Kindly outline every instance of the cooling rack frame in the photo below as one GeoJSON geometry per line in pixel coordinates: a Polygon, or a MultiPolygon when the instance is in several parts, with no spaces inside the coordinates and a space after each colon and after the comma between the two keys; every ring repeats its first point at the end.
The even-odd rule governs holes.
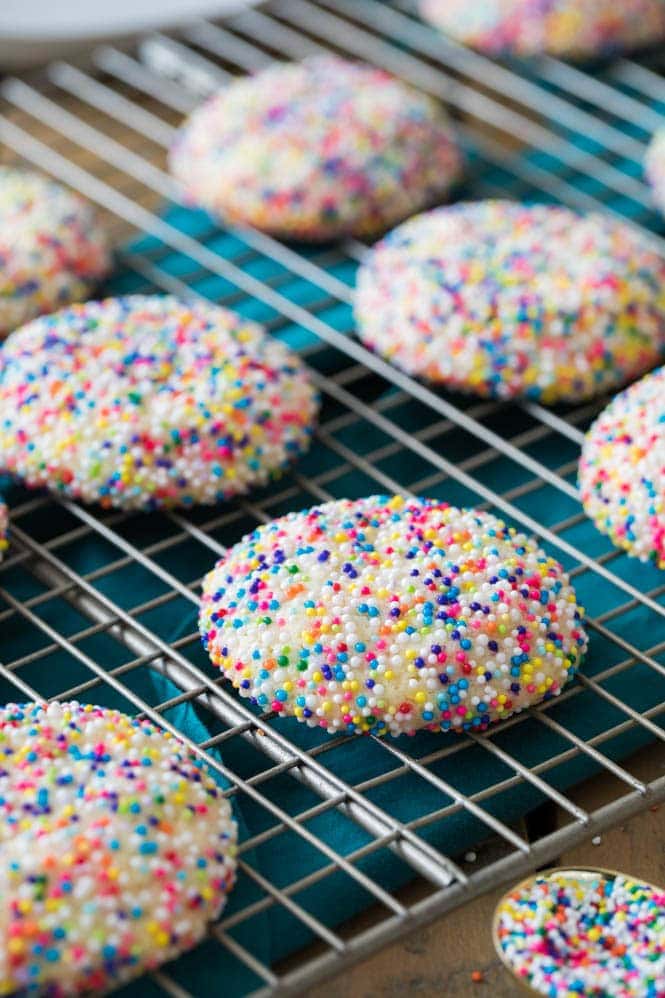
{"type": "MultiPolygon", "coordinates": [[[[32,629],[47,643],[0,665],[0,676],[26,698],[46,695],[25,679],[26,669],[59,651],[78,663],[87,678],[52,696],[84,697],[101,686],[124,697],[129,706],[177,733],[168,713],[179,703],[197,702],[223,726],[208,742],[185,741],[230,783],[229,796],[243,795],[265,809],[275,824],[240,845],[240,876],[251,879],[262,896],[243,909],[224,914],[210,935],[256,976],[255,995],[295,994],[482,892],[522,876],[574,845],[665,799],[665,775],[644,783],[602,748],[633,728],[663,746],[665,702],[664,640],[646,648],[622,635],[618,622],[632,608],[665,619],[665,584],[642,588],[625,557],[606,544],[595,555],[567,537],[583,520],[574,479],[576,448],[601,401],[561,412],[527,402],[517,410],[510,434],[501,432],[503,405],[453,398],[414,381],[360,346],[347,319],[353,291],[348,266],[361,260],[367,248],[357,240],[305,252],[250,229],[236,232],[235,256],[215,247],[218,230],[210,221],[192,236],[157,208],[178,198],[162,164],[177,119],[233,73],[253,71],[276,57],[296,58],[330,48],[383,66],[439,98],[454,112],[469,155],[470,187],[477,196],[521,196],[534,190],[579,209],[604,209],[647,229],[660,252],[665,244],[638,169],[649,131],[665,119],[665,81],[658,73],[658,52],[637,61],[622,59],[593,74],[544,57],[535,71],[495,62],[444,39],[418,22],[407,3],[370,0],[273,0],[219,23],[199,22],[166,36],[153,34],[128,51],[104,45],[80,63],[56,62],[36,76],[1,81],[0,137],[9,151],[78,189],[104,210],[118,236],[120,264],[145,287],[194,296],[202,273],[223,281],[228,290],[214,298],[231,307],[250,297],[265,307],[270,331],[305,330],[298,342],[332,411],[317,429],[316,446],[334,455],[336,463],[310,478],[299,467],[269,491],[199,515],[163,514],[166,535],[145,546],[131,539],[134,516],[88,509],[68,500],[23,493],[12,507],[12,546],[0,571],[0,617],[32,629]],[[592,636],[608,642],[625,657],[592,675],[584,673],[558,700],[595,696],[623,719],[588,739],[557,720],[551,701],[503,723],[486,736],[465,735],[423,756],[398,742],[380,742],[389,765],[384,773],[357,787],[325,763],[344,738],[303,748],[267,715],[257,715],[192,658],[194,631],[169,641],[142,619],[172,601],[195,608],[200,577],[188,578],[162,562],[185,539],[203,549],[211,562],[225,551],[216,531],[263,521],[307,495],[310,503],[330,499],[349,469],[380,491],[426,492],[447,482],[471,493],[476,503],[505,515],[570,563],[574,579],[591,575],[624,600],[590,617],[592,636]],[[232,933],[243,920],[277,905],[308,929],[321,947],[282,970],[267,965],[232,933]],[[329,926],[295,898],[330,875],[340,870],[384,912],[373,924],[349,936],[329,926]],[[420,831],[435,820],[459,812],[474,816],[503,847],[496,859],[472,869],[424,839],[420,831]],[[294,884],[269,883],[248,857],[259,838],[276,838],[286,829],[322,854],[324,865],[294,884]],[[496,794],[527,784],[568,816],[568,823],[532,841],[483,805],[496,794]],[[558,767],[582,755],[623,787],[608,804],[588,813],[546,778],[558,767]],[[372,791],[408,772],[441,794],[441,808],[404,822],[375,802],[372,791]],[[470,748],[509,771],[502,782],[468,794],[434,771],[434,765],[470,748]],[[361,871],[357,862],[378,849],[387,849],[428,885],[425,896],[409,903],[361,871]],[[502,746],[501,735],[530,720],[557,736],[566,748],[531,766],[502,746]],[[663,681],[663,699],[643,711],[611,692],[611,679],[640,664],[663,681]],[[345,856],[307,827],[308,820],[336,811],[367,832],[368,843],[345,856]],[[103,582],[129,566],[138,566],[162,588],[158,595],[128,607],[105,590],[103,582]],[[299,781],[319,802],[293,816],[260,789],[278,774],[299,781]],[[125,678],[145,666],[167,677],[180,693],[154,703],[132,691],[125,678]],[[237,737],[266,759],[266,768],[247,778],[224,764],[224,745],[237,737]],[[545,524],[520,503],[544,486],[576,510],[545,524]],[[115,552],[100,569],[79,572],[66,552],[89,537],[115,552]],[[41,613],[53,600],[65,600],[87,623],[65,634],[41,613]],[[105,665],[84,649],[87,640],[104,635],[130,653],[120,665],[105,665]],[[482,476],[497,456],[519,469],[522,479],[506,489],[493,488],[482,476]],[[25,522],[50,511],[67,526],[43,537],[35,536],[25,522]],[[23,599],[4,582],[16,570],[27,572],[40,588],[23,599]],[[362,423],[380,440],[364,454],[344,434],[362,423]],[[454,432],[481,447],[462,457],[449,456],[443,442],[454,432]],[[566,460],[547,462],[533,450],[555,440],[566,460]],[[303,303],[288,292],[294,280],[317,290],[303,303]],[[169,252],[189,261],[191,270],[169,271],[169,252]],[[417,407],[418,426],[401,425],[406,404],[417,407]],[[258,258],[275,264],[267,277],[255,276],[258,258]],[[409,458],[428,473],[398,473],[409,458]],[[341,306],[347,309],[346,326],[328,319],[341,306]]],[[[151,974],[160,991],[182,998],[191,994],[168,967],[151,974]]]]}

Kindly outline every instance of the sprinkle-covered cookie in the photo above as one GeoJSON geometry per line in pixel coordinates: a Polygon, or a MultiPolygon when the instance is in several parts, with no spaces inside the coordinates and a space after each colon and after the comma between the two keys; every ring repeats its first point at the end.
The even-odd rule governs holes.
{"type": "Polygon", "coordinates": [[[587,58],[610,55],[642,46],[654,44],[665,35],[665,0],[471,0],[420,0],[419,7],[421,16],[458,40],[490,54],[514,54],[524,56],[545,52],[565,58],[587,58]]]}
{"type": "Polygon", "coordinates": [[[491,200],[458,204],[417,215],[394,230],[374,248],[359,272],[355,309],[359,333],[364,342],[408,372],[455,389],[487,397],[511,398],[521,396],[549,403],[563,401],[578,402],[637,376],[656,363],[665,345],[665,262],[646,238],[627,225],[600,214],[578,215],[562,207],[491,200]]]}
{"type": "Polygon", "coordinates": [[[241,694],[265,709],[290,715],[332,733],[411,734],[422,727],[431,730],[479,730],[531,704],[557,695],[576,669],[588,643],[574,592],[560,565],[523,536],[490,515],[423,499],[405,499],[398,496],[336,501],[285,517],[258,528],[229,550],[205,579],[200,617],[202,639],[212,659],[241,694]]]}
{"type": "Polygon", "coordinates": [[[227,801],[204,767],[182,744],[146,721],[138,721],[114,710],[75,703],[8,705],[0,709],[0,878],[3,916],[0,931],[0,993],[47,994],[52,998],[89,992],[99,994],[189,949],[203,936],[207,923],[218,915],[234,880],[236,828],[227,801]]]}
{"type": "Polygon", "coordinates": [[[77,305],[34,321],[11,335],[4,345],[0,382],[0,453],[3,466],[31,486],[45,486],[73,497],[108,506],[145,509],[215,502],[265,483],[307,448],[318,401],[301,362],[286,346],[265,334],[262,328],[224,309],[203,303],[188,304],[170,297],[133,296],[77,305]]]}
{"type": "Polygon", "coordinates": [[[599,529],[610,537],[614,544],[625,549],[643,561],[652,561],[665,569],[665,368],[661,367],[631,386],[615,397],[590,427],[583,445],[579,469],[579,479],[584,508],[599,529]]]}
{"type": "Polygon", "coordinates": [[[510,970],[536,993],[553,998],[592,996],[599,998],[658,998],[665,993],[665,892],[626,875],[584,870],[554,870],[537,876],[519,885],[500,902],[495,916],[494,935],[498,953],[510,970]]]}
{"type": "Polygon", "coordinates": [[[368,236],[379,232],[446,193],[460,171],[460,155],[448,119],[435,102],[381,70],[330,56],[316,56],[299,63],[274,64],[256,75],[233,82],[195,111],[180,130],[170,155],[171,169],[191,201],[234,222],[248,224],[286,238],[321,240],[351,234],[368,236]]]}
{"type": "Polygon", "coordinates": [[[645,174],[651,186],[653,199],[659,210],[665,214],[665,127],[654,134],[646,152],[645,161],[645,174]]]}
{"type": "Polygon", "coordinates": [[[0,335],[4,335],[35,316],[85,298],[93,287],[110,269],[110,256],[105,235],[97,220],[95,210],[80,197],[48,178],[32,171],[0,166],[0,335]]]}

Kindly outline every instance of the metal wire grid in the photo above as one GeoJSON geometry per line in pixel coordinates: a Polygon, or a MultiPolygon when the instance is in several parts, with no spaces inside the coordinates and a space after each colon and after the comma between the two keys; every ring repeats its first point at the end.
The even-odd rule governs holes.
{"type": "MultiPolygon", "coordinates": [[[[228,909],[210,936],[249,970],[255,994],[294,993],[497,883],[514,879],[579,841],[665,798],[665,775],[645,784],[612,751],[628,735],[663,743],[665,623],[663,576],[636,565],[586,528],[574,481],[577,452],[584,428],[601,403],[558,413],[530,403],[521,407],[463,401],[425,389],[353,341],[349,308],[354,266],[366,250],[358,241],[308,251],[289,248],[253,230],[226,234],[201,218],[194,236],[179,227],[177,207],[155,215],[156,204],[178,196],[162,166],[178,118],[232,74],[330,47],[384,66],[447,102],[457,113],[470,164],[469,190],[475,195],[548,196],[579,208],[602,208],[654,229],[655,222],[639,169],[649,131],[661,121],[665,83],[650,66],[620,59],[597,78],[546,57],[532,79],[445,40],[412,18],[406,5],[346,0],[276,0],[219,24],[197,23],[173,37],[151,36],[131,54],[107,46],[93,53],[86,69],[60,61],[35,80],[5,79],[0,135],[8,148],[80,190],[142,239],[118,252],[125,269],[120,288],[206,295],[261,319],[275,333],[303,348],[324,401],[314,464],[308,459],[274,488],[218,510],[144,517],[91,511],[71,502],[22,493],[12,510],[12,548],[2,567],[2,625],[23,650],[0,668],[10,696],[118,700],[175,732],[174,708],[194,700],[205,710],[212,735],[205,741],[186,740],[230,783],[229,794],[262,810],[266,827],[240,844],[240,872],[256,888],[253,901],[228,909]],[[240,533],[291,508],[347,494],[387,490],[437,494],[497,511],[536,535],[565,561],[589,604],[595,660],[562,696],[494,729],[486,736],[410,743],[373,740],[382,768],[355,782],[344,777],[345,739],[305,740],[267,714],[259,716],[227,690],[202,660],[193,620],[201,575],[240,533]],[[317,951],[279,973],[242,928],[273,909],[287,914],[321,944],[317,951]],[[348,937],[313,915],[307,892],[339,876],[377,907],[374,924],[348,937]],[[562,808],[568,823],[532,843],[502,815],[496,802],[525,786],[562,808]],[[475,819],[475,840],[491,834],[499,844],[490,863],[470,867],[427,840],[427,832],[458,816],[475,819]],[[613,801],[589,814],[560,789],[559,773],[580,758],[617,778],[613,801]],[[278,850],[288,834],[319,857],[314,871],[292,883],[269,882],[253,861],[254,850],[267,842],[278,850]],[[427,886],[420,901],[405,903],[363,864],[387,850],[427,886]],[[435,795],[418,816],[403,820],[398,806],[377,802],[377,795],[409,776],[435,795]],[[334,812],[365,832],[364,844],[342,855],[320,821],[334,812]],[[135,678],[146,669],[167,675],[179,692],[165,700],[136,692],[135,678]],[[308,790],[308,805],[292,813],[272,788],[293,781],[308,790]],[[610,710],[612,720],[591,735],[576,724],[580,707],[610,710]],[[455,774],[466,758],[493,776],[467,791],[459,787],[455,774]],[[657,692],[647,707],[615,685],[633,673],[657,692]],[[529,752],[543,732],[558,746],[541,759],[529,752]],[[99,547],[99,563],[92,569],[78,558],[86,543],[99,547]],[[246,766],[228,765],[231,748],[240,743],[250,756],[246,766]],[[188,625],[174,639],[172,621],[181,617],[188,625]],[[62,662],[72,683],[63,690],[62,662]],[[152,595],[136,604],[138,589],[152,595]]],[[[187,959],[151,975],[161,994],[188,995],[187,959]]]]}

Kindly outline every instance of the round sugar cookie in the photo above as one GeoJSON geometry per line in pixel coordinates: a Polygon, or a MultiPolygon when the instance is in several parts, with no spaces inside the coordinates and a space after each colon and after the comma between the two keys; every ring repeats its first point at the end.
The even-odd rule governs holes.
{"type": "Polygon", "coordinates": [[[4,335],[35,316],[85,298],[97,282],[109,271],[111,264],[107,240],[91,205],[58,183],[32,171],[0,165],[0,335],[4,335]]]}
{"type": "Polygon", "coordinates": [[[665,214],[665,127],[654,134],[646,152],[644,166],[647,179],[651,185],[653,201],[661,212],[665,214]]]}
{"type": "Polygon", "coordinates": [[[562,207],[491,200],[456,204],[415,216],[388,234],[371,252],[358,273],[355,309],[359,336],[369,346],[407,372],[477,396],[505,398],[526,397],[548,403],[562,401],[577,402],[629,380],[656,363],[665,345],[665,262],[644,237],[629,226],[599,214],[578,215],[562,207]]]}
{"type": "Polygon", "coordinates": [[[650,561],[665,569],[665,368],[661,367],[632,385],[614,398],[591,426],[584,440],[579,468],[579,480],[584,508],[599,530],[609,536],[613,543],[643,561],[650,561]]]}
{"type": "Polygon", "coordinates": [[[204,934],[208,921],[217,917],[234,882],[236,829],[228,802],[201,762],[180,743],[148,722],[133,719],[115,710],[75,703],[8,705],[0,708],[0,798],[0,878],[3,916],[0,922],[0,992],[60,996],[87,993],[100,994],[192,947],[204,934]]]}
{"type": "Polygon", "coordinates": [[[381,70],[331,56],[316,56],[299,63],[276,63],[256,75],[235,81],[194,111],[179,131],[170,155],[170,169],[191,201],[234,222],[251,225],[285,238],[324,240],[347,234],[372,236],[445,194],[460,172],[461,158],[448,119],[435,102],[381,70]]]}
{"type": "Polygon", "coordinates": [[[418,730],[479,730],[531,704],[557,695],[577,668],[587,641],[574,591],[560,565],[529,540],[490,515],[429,500],[376,496],[355,501],[340,500],[287,516],[260,527],[235,545],[205,578],[199,624],[203,641],[213,661],[241,694],[265,709],[292,716],[332,733],[411,734],[418,730]]]}
{"type": "Polygon", "coordinates": [[[471,0],[420,0],[419,10],[422,17],[457,40],[492,55],[509,54],[527,56],[545,52],[555,56],[577,59],[604,57],[623,51],[654,44],[665,35],[665,0],[471,0]]]}
{"type": "Polygon", "coordinates": [[[132,296],[76,305],[26,325],[6,339],[0,371],[0,453],[3,466],[31,486],[45,486],[84,501],[130,509],[148,509],[216,502],[265,483],[307,448],[317,407],[317,396],[298,357],[254,323],[217,306],[158,296],[132,296]]]}
{"type": "Polygon", "coordinates": [[[623,874],[585,869],[557,869],[537,875],[520,884],[502,899],[495,914],[494,939],[499,956],[512,973],[535,993],[547,996],[595,996],[605,998],[657,998],[665,993],[665,891],[623,874]]]}

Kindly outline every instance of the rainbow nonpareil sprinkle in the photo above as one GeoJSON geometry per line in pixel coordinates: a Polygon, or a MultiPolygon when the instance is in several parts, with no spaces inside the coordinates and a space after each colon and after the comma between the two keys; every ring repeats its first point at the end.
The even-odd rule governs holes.
{"type": "Polygon", "coordinates": [[[578,215],[563,207],[490,200],[456,204],[416,216],[395,229],[371,251],[358,276],[355,310],[359,334],[366,344],[408,372],[465,392],[497,398],[527,397],[547,403],[580,401],[629,380],[655,364],[665,347],[665,262],[646,238],[629,226],[601,214],[578,215]]]}
{"type": "Polygon", "coordinates": [[[203,936],[207,923],[218,915],[234,880],[236,828],[227,801],[204,767],[181,743],[147,722],[133,719],[115,710],[75,703],[8,705],[0,709],[0,875],[3,903],[0,954],[0,993],[47,994],[52,998],[87,993],[99,994],[189,949],[203,936]]]}
{"type": "Polygon", "coordinates": [[[4,345],[0,381],[0,451],[4,468],[32,486],[46,486],[67,495],[108,506],[144,509],[216,502],[268,481],[307,448],[317,407],[317,396],[298,357],[280,342],[267,336],[262,328],[222,308],[202,303],[188,304],[169,297],[133,296],[77,305],[32,322],[10,336],[4,345]]]}
{"type": "Polygon", "coordinates": [[[579,468],[579,478],[584,508],[599,529],[610,537],[613,543],[644,561],[652,561],[665,569],[665,368],[661,367],[634,384],[614,398],[591,426],[584,440],[579,468]]]}
{"type": "Polygon", "coordinates": [[[545,52],[565,58],[586,58],[609,55],[658,42],[665,34],[665,3],[661,0],[470,0],[420,0],[419,9],[421,16],[458,40],[490,54],[514,54],[524,56],[545,52]]]}
{"type": "Polygon", "coordinates": [[[446,193],[460,172],[461,160],[452,129],[442,109],[434,101],[381,70],[330,56],[316,56],[299,63],[275,64],[251,77],[238,79],[211,98],[185,121],[170,154],[170,169],[191,201],[233,222],[246,223],[283,237],[310,240],[331,239],[347,233],[366,236],[378,233],[446,193]]]}
{"type": "Polygon", "coordinates": [[[91,205],[59,184],[35,172],[0,166],[0,335],[4,335],[35,316],[85,298],[94,286],[110,269],[111,261],[106,237],[91,205]]]}
{"type": "Polygon", "coordinates": [[[488,514],[459,510],[444,503],[396,496],[336,501],[262,525],[229,550],[205,579],[199,623],[203,641],[213,661],[241,694],[262,707],[335,733],[410,734],[421,728],[432,730],[479,730],[535,702],[557,695],[579,665],[587,644],[582,611],[563,568],[528,539],[488,514]]]}
{"type": "Polygon", "coordinates": [[[665,995],[665,892],[624,875],[581,870],[561,870],[542,874],[518,887],[504,898],[496,910],[495,935],[501,958],[517,977],[539,994],[554,998],[659,998],[665,995]]]}

